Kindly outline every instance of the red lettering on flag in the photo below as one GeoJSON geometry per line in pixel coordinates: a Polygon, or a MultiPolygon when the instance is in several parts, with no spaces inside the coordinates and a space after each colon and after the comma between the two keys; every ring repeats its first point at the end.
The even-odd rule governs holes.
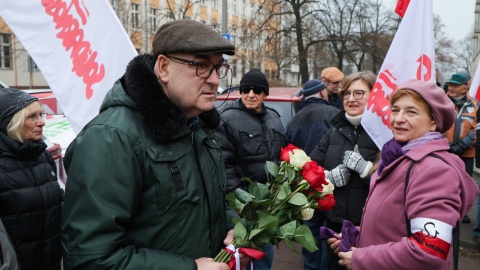
{"type": "Polygon", "coordinates": [[[84,25],[87,23],[88,11],[83,5],[85,12],[82,9],[78,0],[73,0],[68,8],[66,3],[61,0],[42,0],[41,2],[44,7],[47,14],[53,17],[53,21],[56,23],[55,29],[60,29],[57,35],[58,38],[62,40],[62,44],[67,51],[71,51],[70,56],[73,66],[72,70],[77,76],[81,77],[86,86],[86,98],[89,99],[92,97],[93,93],[92,85],[101,81],[105,75],[105,69],[103,64],[99,64],[96,60],[98,54],[96,51],[92,51],[90,42],[84,40],[84,32],[80,27],[80,23],[69,13],[73,5],[78,16],[81,18],[81,24],[84,25]]]}
{"type": "Polygon", "coordinates": [[[427,55],[423,54],[417,60],[418,63],[419,61],[419,66],[417,70],[416,77],[419,80],[430,81],[430,80],[432,76],[432,64],[431,60],[427,55]],[[425,68],[425,73],[422,79],[422,66],[426,67],[425,68]]]}
{"type": "Polygon", "coordinates": [[[367,105],[367,109],[378,115],[381,119],[383,124],[389,128],[390,128],[390,120],[389,122],[390,114],[390,103],[386,93],[383,89],[382,81],[391,91],[392,92],[396,90],[396,84],[392,80],[392,79],[396,81],[396,79],[387,68],[379,74],[377,80],[374,85],[370,96],[367,105]]]}

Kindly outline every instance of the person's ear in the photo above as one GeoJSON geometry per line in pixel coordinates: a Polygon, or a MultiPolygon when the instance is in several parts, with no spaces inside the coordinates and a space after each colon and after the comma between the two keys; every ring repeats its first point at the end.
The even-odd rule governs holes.
{"type": "Polygon", "coordinates": [[[430,129],[431,133],[432,132],[436,131],[437,127],[435,121],[432,121],[432,125],[430,129]]]}
{"type": "Polygon", "coordinates": [[[168,70],[169,63],[168,59],[164,56],[163,55],[159,55],[155,64],[154,71],[159,81],[163,83],[168,83],[169,77],[169,68],[168,70]]]}

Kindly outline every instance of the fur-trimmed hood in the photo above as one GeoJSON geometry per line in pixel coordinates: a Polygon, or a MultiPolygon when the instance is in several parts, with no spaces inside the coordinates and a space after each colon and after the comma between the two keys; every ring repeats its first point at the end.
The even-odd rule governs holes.
{"type": "MultiPolygon", "coordinates": [[[[181,109],[168,98],[164,92],[153,70],[155,63],[155,58],[149,54],[137,55],[128,65],[125,74],[120,80],[120,84],[116,83],[114,87],[109,91],[101,107],[100,111],[106,110],[108,107],[117,106],[127,106],[137,110],[144,120],[146,125],[151,131],[156,139],[162,143],[169,141],[175,133],[186,125],[188,119],[181,109]],[[122,97],[123,91],[128,97],[122,97]]],[[[201,113],[199,117],[208,128],[214,129],[220,124],[220,116],[216,108],[210,111],[201,113]]]]}

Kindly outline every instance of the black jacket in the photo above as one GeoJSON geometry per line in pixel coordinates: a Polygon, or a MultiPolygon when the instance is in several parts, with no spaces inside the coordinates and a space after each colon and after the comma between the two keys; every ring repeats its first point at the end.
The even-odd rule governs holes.
{"type": "MultiPolygon", "coordinates": [[[[343,163],[343,159],[345,151],[349,150],[353,151],[357,143],[359,152],[365,160],[374,162],[379,151],[376,145],[360,124],[356,129],[347,119],[344,112],[341,112],[332,119],[333,128],[328,131],[323,137],[321,141],[309,156],[327,170],[331,170],[343,163]]],[[[360,223],[362,212],[369,191],[370,175],[362,179],[356,171],[351,171],[350,179],[347,185],[339,188],[335,188],[334,193],[336,203],[333,210],[323,212],[329,220],[333,222],[342,223],[344,219],[348,219],[358,226],[360,223]]]]}
{"type": "Polygon", "coordinates": [[[341,111],[331,103],[321,98],[310,98],[306,100],[306,106],[293,117],[288,124],[285,133],[287,142],[303,149],[308,156],[320,141],[323,136],[332,126],[331,121],[334,116],[341,111]]]}
{"type": "Polygon", "coordinates": [[[63,196],[63,191],[59,186],[56,175],[56,166],[51,155],[46,149],[46,145],[42,142],[22,144],[12,139],[3,132],[0,132],[0,215],[14,247],[22,270],[55,270],[61,270],[60,225],[63,196]]]}
{"type": "Polygon", "coordinates": [[[285,145],[284,129],[279,115],[275,110],[263,105],[263,110],[259,113],[249,110],[245,107],[240,99],[226,103],[219,108],[221,115],[221,123],[217,131],[222,139],[222,153],[224,157],[227,174],[227,192],[232,191],[239,187],[246,188],[247,186],[245,182],[241,182],[241,177],[247,177],[254,181],[264,183],[268,180],[265,168],[266,161],[280,162],[280,151],[285,145]]]}

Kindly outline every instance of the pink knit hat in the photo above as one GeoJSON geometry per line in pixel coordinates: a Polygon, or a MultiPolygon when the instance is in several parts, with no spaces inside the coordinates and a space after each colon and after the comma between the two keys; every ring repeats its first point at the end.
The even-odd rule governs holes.
{"type": "Polygon", "coordinates": [[[439,87],[433,82],[422,81],[414,79],[411,79],[399,85],[397,89],[409,89],[414,91],[418,93],[429,105],[431,109],[437,129],[436,130],[441,133],[444,133],[450,129],[455,121],[455,117],[456,113],[454,104],[450,99],[445,93],[443,89],[439,87]]]}

